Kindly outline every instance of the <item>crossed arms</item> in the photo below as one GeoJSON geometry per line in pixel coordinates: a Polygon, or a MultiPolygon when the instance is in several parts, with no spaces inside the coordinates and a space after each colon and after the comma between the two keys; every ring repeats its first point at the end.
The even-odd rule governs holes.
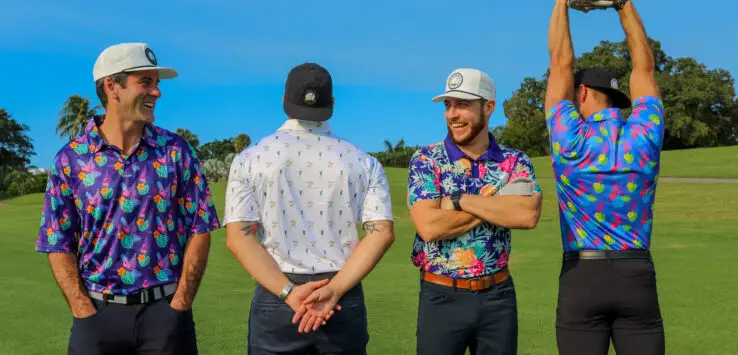
{"type": "MultiPolygon", "coordinates": [[[[512,229],[534,229],[540,217],[542,197],[540,193],[533,193],[529,195],[506,195],[484,196],[468,194],[464,194],[459,201],[462,211],[456,211],[449,197],[445,196],[440,199],[428,199],[417,202],[410,207],[410,216],[418,231],[419,236],[426,242],[453,239],[485,222],[512,229]]],[[[512,184],[530,184],[525,181],[512,184]]]]}
{"type": "MultiPolygon", "coordinates": [[[[550,23],[549,35],[550,72],[545,101],[545,112],[549,112],[552,107],[562,100],[574,101],[574,80],[573,76],[574,52],[570,33],[567,0],[556,0],[550,23]]],[[[624,29],[632,61],[632,72],[630,78],[630,90],[631,98],[637,98],[645,96],[653,96],[660,99],[660,91],[656,82],[654,57],[649,45],[644,26],[639,15],[632,2],[628,1],[624,7],[618,11],[623,29],[624,29]]]]}

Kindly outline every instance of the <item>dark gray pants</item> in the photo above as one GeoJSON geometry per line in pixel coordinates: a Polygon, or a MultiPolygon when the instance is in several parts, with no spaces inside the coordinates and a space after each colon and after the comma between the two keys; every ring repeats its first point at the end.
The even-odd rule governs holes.
{"type": "Polygon", "coordinates": [[[517,355],[518,325],[516,294],[512,277],[485,290],[473,291],[439,285],[421,280],[417,329],[417,355],[464,355],[467,347],[472,355],[517,355]]]}
{"type": "Polygon", "coordinates": [[[182,311],[176,311],[169,306],[172,296],[146,304],[125,305],[105,302],[93,299],[92,301],[97,311],[95,315],[82,319],[73,318],[73,322],[68,347],[68,354],[101,355],[125,354],[154,355],[166,354],[187,355],[194,355],[198,354],[192,310],[182,311]]]}
{"type": "MultiPolygon", "coordinates": [[[[248,355],[255,355],[309,355],[318,354],[365,355],[369,337],[367,325],[367,314],[365,305],[362,284],[358,285],[345,294],[339,301],[342,310],[335,312],[332,318],[317,330],[306,333],[298,333],[298,324],[292,324],[293,310],[275,295],[257,284],[251,305],[249,318],[248,343],[248,355]]],[[[333,277],[335,273],[328,274],[306,275],[287,274],[288,278],[297,285],[333,277]]]]}

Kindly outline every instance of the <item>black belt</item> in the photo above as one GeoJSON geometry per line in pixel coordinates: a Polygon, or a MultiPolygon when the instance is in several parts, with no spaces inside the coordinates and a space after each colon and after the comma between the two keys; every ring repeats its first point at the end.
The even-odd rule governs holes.
{"type": "Polygon", "coordinates": [[[89,296],[94,299],[110,303],[125,304],[143,304],[155,301],[169,296],[175,293],[178,286],[178,283],[172,283],[161,286],[156,286],[151,288],[143,289],[139,293],[128,295],[119,295],[105,294],[92,291],[88,291],[89,296]]]}
{"type": "Polygon", "coordinates": [[[564,252],[564,260],[595,260],[618,259],[651,259],[650,251],[646,250],[580,250],[578,251],[570,251],[564,252]]]}

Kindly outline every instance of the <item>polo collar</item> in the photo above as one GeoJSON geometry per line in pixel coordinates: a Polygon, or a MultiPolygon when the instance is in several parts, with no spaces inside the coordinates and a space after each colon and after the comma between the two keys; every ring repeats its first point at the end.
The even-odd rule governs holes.
{"type": "MultiPolygon", "coordinates": [[[[476,161],[493,160],[500,162],[504,160],[504,156],[501,149],[491,133],[488,133],[490,142],[488,150],[481,155],[476,161]]],[[[448,156],[451,161],[455,161],[465,157],[471,161],[475,161],[460,149],[453,141],[450,135],[448,135],[444,141],[444,145],[448,156]]]]}
{"type": "Polygon", "coordinates": [[[617,108],[607,108],[596,112],[589,116],[586,120],[588,122],[599,122],[607,120],[624,120],[621,113],[621,110],[617,108]]]}
{"type": "MultiPolygon", "coordinates": [[[[88,144],[90,146],[91,152],[96,153],[100,151],[103,146],[107,145],[100,135],[99,132],[99,127],[104,121],[106,117],[104,113],[103,115],[96,115],[91,118],[86,126],[83,138],[88,144]]],[[[144,128],[144,134],[141,138],[141,141],[153,148],[157,148],[160,146],[157,144],[160,134],[156,128],[149,124],[146,124],[144,128]]]]}
{"type": "Polygon", "coordinates": [[[318,121],[320,122],[303,120],[293,119],[287,119],[284,123],[277,131],[284,132],[288,131],[295,132],[300,132],[324,135],[328,135],[332,134],[331,128],[328,122],[324,121],[318,121]]]}

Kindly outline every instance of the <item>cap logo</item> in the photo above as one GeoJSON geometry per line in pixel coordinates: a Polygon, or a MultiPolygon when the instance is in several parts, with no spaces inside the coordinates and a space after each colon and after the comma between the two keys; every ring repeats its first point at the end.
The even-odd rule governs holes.
{"type": "Polygon", "coordinates": [[[317,100],[317,96],[315,92],[311,90],[307,90],[304,95],[303,98],[303,102],[308,105],[314,105],[317,100]]]}
{"type": "Polygon", "coordinates": [[[612,88],[617,90],[619,89],[619,85],[617,79],[615,78],[613,78],[610,83],[611,87],[612,88]]]}
{"type": "Polygon", "coordinates": [[[448,85],[449,89],[455,89],[461,86],[461,85],[463,81],[463,77],[459,72],[452,74],[448,81],[448,85]]]}
{"type": "Polygon", "coordinates": [[[157,65],[157,61],[155,56],[153,52],[150,48],[146,48],[145,50],[145,54],[150,63],[154,65],[157,65]]]}

